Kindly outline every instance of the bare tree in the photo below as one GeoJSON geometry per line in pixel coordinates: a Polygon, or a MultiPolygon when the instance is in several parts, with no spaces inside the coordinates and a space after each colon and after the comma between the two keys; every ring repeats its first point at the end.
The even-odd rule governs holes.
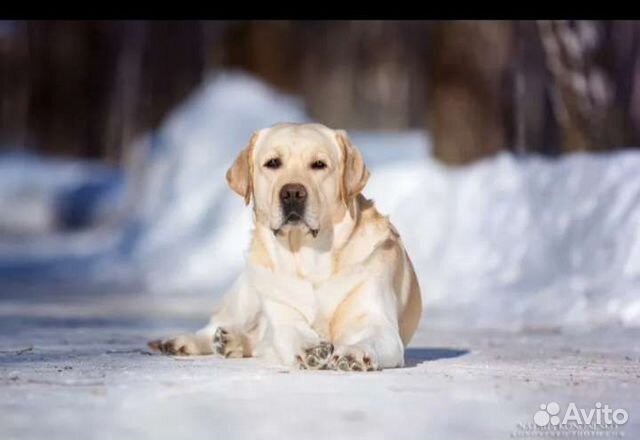
{"type": "Polygon", "coordinates": [[[513,49],[513,30],[511,22],[473,21],[437,22],[432,29],[432,53],[430,79],[429,126],[433,138],[435,156],[448,163],[463,164],[507,148],[509,144],[506,111],[512,102],[511,97],[512,93],[510,59],[513,49]]]}
{"type": "Polygon", "coordinates": [[[628,93],[621,94],[619,89],[629,88],[625,83],[625,78],[633,78],[627,67],[621,78],[614,79],[617,70],[615,53],[619,46],[620,41],[607,41],[607,33],[611,32],[615,24],[590,21],[539,21],[538,25],[546,56],[546,63],[553,78],[552,87],[553,107],[556,118],[561,129],[563,149],[567,151],[578,150],[602,150],[624,145],[631,140],[632,132],[628,116],[628,93]],[[614,51],[614,57],[607,59],[606,54],[614,51]]]}

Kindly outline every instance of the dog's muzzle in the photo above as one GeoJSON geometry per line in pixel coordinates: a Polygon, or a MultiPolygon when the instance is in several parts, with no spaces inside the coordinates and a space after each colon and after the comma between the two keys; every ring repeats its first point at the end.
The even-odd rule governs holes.
{"type": "Polygon", "coordinates": [[[296,225],[303,222],[308,228],[311,235],[316,238],[320,231],[309,226],[305,219],[306,202],[308,193],[306,189],[302,184],[293,183],[283,185],[279,193],[280,205],[282,210],[283,224],[278,228],[273,229],[274,235],[278,235],[282,226],[287,224],[296,225]]]}
{"type": "Polygon", "coordinates": [[[290,223],[295,224],[303,220],[305,211],[307,196],[307,190],[302,184],[290,183],[283,186],[280,191],[279,196],[283,217],[285,224],[290,223]]]}

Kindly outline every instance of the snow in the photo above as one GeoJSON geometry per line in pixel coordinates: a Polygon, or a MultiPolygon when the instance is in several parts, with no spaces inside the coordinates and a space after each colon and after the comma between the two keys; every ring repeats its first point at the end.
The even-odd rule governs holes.
{"type": "Polygon", "coordinates": [[[136,187],[135,200],[140,202],[131,219],[136,232],[130,243],[131,257],[144,275],[147,286],[154,291],[228,284],[241,266],[250,228],[250,214],[227,187],[224,175],[237,154],[247,143],[253,131],[280,121],[304,121],[306,117],[298,101],[275,92],[256,79],[244,75],[236,74],[217,77],[171,115],[159,132],[141,141],[135,148],[145,152],[138,156],[133,168],[142,176],[142,180],[136,187]],[[212,271],[212,261],[216,261],[217,272],[212,271]]]}
{"type": "Polygon", "coordinates": [[[91,226],[106,219],[108,213],[101,211],[107,207],[113,208],[113,194],[117,192],[119,172],[106,166],[88,162],[80,162],[76,160],[44,159],[30,153],[0,153],[0,172],[2,187],[0,191],[0,233],[17,235],[34,234],[45,234],[70,227],[81,226],[91,226]]]}
{"type": "Polygon", "coordinates": [[[504,325],[516,327],[542,326],[596,327],[602,325],[639,326],[640,322],[638,312],[640,280],[640,182],[636,170],[640,169],[640,156],[636,151],[606,155],[573,154],[556,161],[536,157],[518,158],[504,154],[461,169],[446,168],[431,160],[409,166],[404,164],[387,167],[374,173],[366,192],[373,195],[382,210],[388,212],[401,233],[422,281],[427,308],[431,305],[469,325],[488,326],[504,325]],[[403,182],[392,191],[386,190],[389,182],[403,182]]]}
{"type": "MultiPolygon", "coordinates": [[[[640,327],[640,176],[640,154],[633,151],[605,154],[573,154],[554,160],[534,156],[516,157],[505,153],[462,168],[445,167],[430,155],[429,137],[423,132],[351,132],[352,141],[360,148],[373,176],[364,191],[397,226],[417,270],[430,320],[440,326],[514,329],[533,328],[598,328],[604,326],[640,327]]],[[[195,290],[215,302],[242,268],[251,226],[250,210],[226,186],[223,174],[255,129],[280,121],[309,120],[300,101],[275,91],[247,74],[231,72],[213,77],[170,115],[158,131],[142,137],[131,147],[131,161],[124,177],[102,173],[99,195],[95,212],[111,214],[101,223],[94,214],[82,213],[84,229],[51,233],[61,209],[52,207],[62,187],[69,193],[79,193],[100,175],[94,165],[75,164],[45,163],[42,159],[22,160],[21,172],[3,173],[0,200],[19,221],[4,213],[2,219],[43,233],[0,239],[0,279],[46,285],[50,279],[82,286],[72,288],[87,291],[93,286],[117,285],[119,290],[141,289],[156,295],[179,295],[195,290]]],[[[15,167],[10,161],[3,160],[5,170],[15,167]]]]}
{"type": "Polygon", "coordinates": [[[476,439],[481,438],[509,439],[519,423],[531,423],[540,404],[555,401],[564,407],[572,402],[591,409],[596,401],[627,410],[631,419],[622,428],[626,438],[636,438],[640,433],[638,394],[640,390],[640,340],[638,331],[614,329],[587,334],[555,331],[518,333],[483,331],[439,331],[428,324],[422,326],[407,353],[407,368],[368,373],[289,371],[251,359],[223,359],[211,356],[192,358],[175,358],[149,353],[144,345],[148,339],[199,327],[206,317],[206,306],[176,313],[173,302],[163,295],[142,301],[135,295],[110,296],[99,298],[82,298],[67,302],[44,298],[33,304],[1,302],[0,311],[0,375],[0,438],[7,439],[165,439],[174,438],[277,439],[300,438],[316,439],[387,438],[419,439],[432,438],[476,439]]]}

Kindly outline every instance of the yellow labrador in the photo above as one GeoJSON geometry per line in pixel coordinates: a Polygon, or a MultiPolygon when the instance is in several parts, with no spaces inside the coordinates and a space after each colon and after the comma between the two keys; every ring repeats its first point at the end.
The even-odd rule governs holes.
{"type": "Polygon", "coordinates": [[[362,371],[403,366],[405,348],[417,327],[421,314],[421,295],[414,270],[395,227],[361,193],[368,179],[369,173],[359,152],[350,142],[346,132],[332,129],[320,124],[298,124],[282,123],[256,132],[238,156],[226,175],[229,186],[249,203],[253,198],[254,228],[246,267],[206,327],[194,334],[186,334],[162,341],[150,342],[151,347],[170,354],[196,355],[217,353],[226,357],[256,356],[304,369],[331,369],[362,371]]]}

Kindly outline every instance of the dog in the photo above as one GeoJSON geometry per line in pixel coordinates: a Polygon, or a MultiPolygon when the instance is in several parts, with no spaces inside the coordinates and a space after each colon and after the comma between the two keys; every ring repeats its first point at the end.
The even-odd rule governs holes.
{"type": "Polygon", "coordinates": [[[417,277],[397,231],[387,218],[378,213],[373,202],[361,195],[370,175],[360,153],[352,144],[346,132],[317,124],[280,123],[254,132],[248,144],[239,154],[225,176],[228,184],[248,204],[253,200],[253,231],[245,269],[225,296],[208,324],[198,332],[150,342],[152,349],[175,355],[196,355],[217,354],[227,357],[258,357],[294,368],[368,371],[404,366],[404,349],[417,328],[422,313],[422,301],[417,277]]]}

